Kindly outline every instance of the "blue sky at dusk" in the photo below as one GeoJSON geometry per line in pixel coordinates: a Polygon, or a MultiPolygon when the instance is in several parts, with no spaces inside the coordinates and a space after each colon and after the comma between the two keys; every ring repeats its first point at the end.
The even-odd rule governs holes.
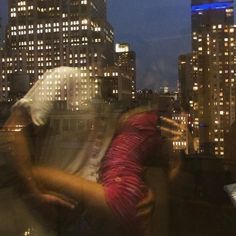
{"type": "MultiPolygon", "coordinates": [[[[115,38],[117,42],[126,42],[130,43],[131,47],[137,53],[137,82],[138,88],[149,88],[158,89],[159,86],[168,85],[173,88],[176,87],[178,76],[177,58],[181,54],[190,52],[191,48],[191,38],[190,31],[191,27],[190,12],[191,6],[190,8],[191,0],[108,0],[108,18],[115,31],[115,38]]],[[[7,0],[0,0],[0,13],[5,24],[7,20],[7,0]]]]}
{"type": "Polygon", "coordinates": [[[186,0],[129,0],[110,0],[108,3],[108,17],[114,28],[117,41],[128,41],[137,54],[137,84],[139,89],[144,87],[157,89],[163,85],[168,85],[171,87],[176,87],[178,75],[177,59],[179,54],[189,52],[191,47],[190,26],[190,1],[186,0]]]}

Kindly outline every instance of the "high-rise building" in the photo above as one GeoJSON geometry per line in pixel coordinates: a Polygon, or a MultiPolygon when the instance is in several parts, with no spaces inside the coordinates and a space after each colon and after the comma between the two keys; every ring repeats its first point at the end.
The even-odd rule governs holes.
{"type": "MultiPolygon", "coordinates": [[[[8,0],[9,21],[7,31],[6,40],[3,58],[0,64],[0,71],[2,69],[2,86],[0,89],[1,100],[9,100],[9,92],[8,75],[19,71],[27,74],[30,78],[31,86],[47,71],[60,66],[66,66],[78,68],[78,76],[82,77],[79,95],[84,101],[102,95],[98,86],[98,80],[104,73],[104,68],[114,64],[114,43],[113,39],[114,35],[112,27],[107,20],[106,13],[106,0],[67,0],[69,1],[57,0],[52,1],[44,0],[8,0]]],[[[67,100],[68,90],[60,88],[59,90],[54,89],[56,100],[67,100]]],[[[77,109],[77,105],[76,92],[72,101],[68,106],[72,109],[77,109]]],[[[44,93],[52,93],[51,89],[52,85],[44,93]]],[[[75,78],[74,88],[78,87],[77,83],[75,78]]]]}
{"type": "Polygon", "coordinates": [[[199,31],[210,29],[212,25],[219,25],[217,24],[226,25],[233,25],[234,23],[234,15],[233,4],[233,0],[192,0],[191,11],[192,9],[192,28],[193,32],[197,32],[199,31]]]}
{"type": "Polygon", "coordinates": [[[106,67],[104,70],[104,76],[102,79],[102,93],[104,96],[106,98],[117,101],[130,101],[136,99],[136,56],[135,52],[131,50],[129,44],[125,43],[117,43],[115,46],[114,65],[106,67]]]}
{"type": "Polygon", "coordinates": [[[190,52],[189,54],[181,55],[179,56],[178,63],[179,86],[180,94],[180,103],[183,110],[183,111],[188,112],[190,111],[190,106],[192,106],[193,89],[193,85],[192,66],[192,55],[190,52]]]}
{"type": "Polygon", "coordinates": [[[120,68],[123,73],[128,77],[126,80],[127,88],[127,92],[132,93],[131,95],[132,99],[135,99],[136,97],[136,56],[135,52],[131,50],[129,45],[126,43],[119,43],[121,44],[116,44],[115,51],[115,65],[120,68]]]}
{"type": "Polygon", "coordinates": [[[207,1],[196,1],[192,0],[192,54],[193,82],[193,102],[192,107],[194,130],[194,136],[199,139],[199,151],[219,157],[224,157],[224,142],[226,133],[228,133],[231,125],[235,119],[235,98],[236,60],[235,35],[236,29],[234,26],[234,18],[233,1],[226,0],[222,1],[211,0],[207,1]]]}

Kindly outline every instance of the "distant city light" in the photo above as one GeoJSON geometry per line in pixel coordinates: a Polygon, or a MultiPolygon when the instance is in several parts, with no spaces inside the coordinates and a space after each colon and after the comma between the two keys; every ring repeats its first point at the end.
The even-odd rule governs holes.
{"type": "Polygon", "coordinates": [[[215,10],[226,9],[232,7],[233,7],[233,2],[219,2],[217,3],[212,3],[204,4],[196,5],[192,5],[192,12],[196,12],[208,10],[215,10]]]}

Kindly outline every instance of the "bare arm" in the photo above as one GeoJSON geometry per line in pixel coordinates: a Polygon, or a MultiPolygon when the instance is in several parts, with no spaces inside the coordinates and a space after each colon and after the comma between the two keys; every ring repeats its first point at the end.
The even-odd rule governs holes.
{"type": "Polygon", "coordinates": [[[44,167],[34,167],[33,170],[33,174],[38,183],[48,190],[60,193],[74,199],[92,209],[97,210],[101,213],[103,213],[107,215],[112,216],[111,211],[106,202],[105,197],[104,189],[101,184],[86,180],[80,177],[72,175],[62,171],[56,169],[44,167]]]}
{"type": "Polygon", "coordinates": [[[10,144],[11,150],[8,155],[8,159],[18,176],[20,181],[24,187],[26,191],[33,194],[38,191],[38,189],[32,175],[31,166],[30,155],[28,143],[25,132],[22,128],[23,127],[30,123],[30,118],[24,112],[19,109],[15,109],[12,113],[9,118],[6,122],[3,128],[8,131],[6,133],[6,139],[10,138],[10,144]]]}
{"type": "Polygon", "coordinates": [[[10,142],[11,151],[7,153],[8,159],[11,165],[14,169],[19,179],[23,189],[26,195],[31,196],[39,203],[62,205],[66,207],[74,208],[74,203],[65,197],[60,197],[43,192],[39,188],[34,178],[33,179],[31,160],[31,156],[28,142],[27,137],[25,131],[21,128],[31,123],[31,120],[27,113],[22,109],[15,109],[9,118],[4,125],[3,129],[7,130],[1,134],[5,135],[6,142],[10,142]],[[10,139],[9,141],[6,139],[10,139]]]}

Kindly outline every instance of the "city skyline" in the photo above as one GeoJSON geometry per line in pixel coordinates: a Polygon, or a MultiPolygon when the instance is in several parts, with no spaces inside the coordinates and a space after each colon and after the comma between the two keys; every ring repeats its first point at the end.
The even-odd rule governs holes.
{"type": "Polygon", "coordinates": [[[128,45],[120,45],[120,50],[116,53],[115,49],[113,28],[107,20],[107,12],[106,2],[102,0],[82,1],[71,1],[67,2],[61,1],[52,2],[35,0],[37,1],[9,1],[9,17],[5,39],[5,43],[1,52],[1,57],[0,68],[2,76],[0,97],[2,101],[13,101],[21,96],[13,88],[15,83],[26,80],[24,78],[28,77],[30,86],[36,83],[37,80],[43,78],[47,81],[43,87],[37,92],[36,97],[42,97],[41,99],[55,100],[67,102],[67,108],[71,110],[77,110],[81,109],[81,104],[85,105],[93,98],[103,98],[107,100],[116,100],[121,101],[135,99],[135,84],[136,79],[135,66],[135,52],[131,52],[128,45]],[[61,66],[65,66],[62,68],[57,68],[61,66]]]}
{"type": "Polygon", "coordinates": [[[0,32],[0,175],[1,218],[0,231],[3,235],[140,235],[161,236],[196,235],[235,235],[236,199],[236,47],[235,0],[35,0],[0,0],[0,25],[6,26],[5,36],[0,32]]]}
{"type": "MultiPolygon", "coordinates": [[[[120,1],[108,0],[108,19],[115,29],[116,41],[129,42],[132,48],[137,54],[137,88],[150,88],[157,89],[161,86],[168,85],[173,88],[176,87],[178,76],[178,65],[177,61],[178,55],[185,52],[190,49],[189,39],[191,38],[190,31],[190,3],[188,3],[184,0],[178,1],[178,5],[174,0],[160,1],[151,1],[147,4],[140,0],[136,1],[134,6],[133,1],[120,1]],[[169,17],[163,17],[167,15],[169,17]]],[[[1,8],[0,13],[3,17],[4,22],[6,22],[6,0],[0,0],[1,8]]]]}
{"type": "MultiPolygon", "coordinates": [[[[157,89],[164,85],[168,85],[172,88],[176,88],[178,77],[178,56],[187,52],[191,52],[191,1],[181,0],[177,2],[172,0],[161,0],[157,2],[154,0],[150,0],[148,4],[140,0],[135,0],[136,4],[134,5],[132,0],[128,1],[122,0],[118,1],[112,0],[107,0],[108,10],[108,19],[115,29],[115,37],[116,41],[125,42],[129,42],[132,49],[136,52],[137,58],[137,89],[148,88],[157,89]]],[[[7,20],[7,0],[0,0],[0,15],[3,19],[3,25],[5,25],[7,20]]]]}

